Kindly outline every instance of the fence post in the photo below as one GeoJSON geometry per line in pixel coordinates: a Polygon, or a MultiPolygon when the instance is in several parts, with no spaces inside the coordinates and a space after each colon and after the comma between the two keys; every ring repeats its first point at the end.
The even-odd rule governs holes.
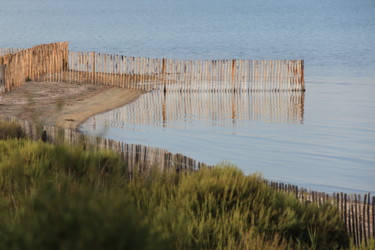
{"type": "Polygon", "coordinates": [[[234,81],[236,70],[236,60],[234,59],[233,58],[232,62],[231,77],[233,89],[234,92],[235,90],[235,85],[234,81]]]}
{"type": "Polygon", "coordinates": [[[68,71],[68,67],[69,67],[68,63],[69,51],[69,46],[68,42],[64,42],[66,43],[63,43],[63,47],[62,52],[63,55],[62,60],[62,71],[68,71]]]}
{"type": "Polygon", "coordinates": [[[304,60],[301,60],[301,87],[302,87],[301,91],[305,91],[305,87],[304,74],[304,60]]]}
{"type": "Polygon", "coordinates": [[[95,84],[96,82],[96,57],[95,52],[91,52],[92,62],[92,84],[95,84]]]}
{"type": "Polygon", "coordinates": [[[370,195],[371,197],[370,193],[368,193],[367,208],[367,234],[369,240],[371,237],[370,222],[370,205],[371,207],[370,199],[370,195]]]}
{"type": "Polygon", "coordinates": [[[366,218],[366,213],[367,203],[366,205],[367,199],[367,194],[364,195],[364,200],[362,204],[363,204],[362,218],[363,232],[363,237],[365,246],[367,246],[367,235],[366,218]]]}
{"type": "Polygon", "coordinates": [[[5,85],[6,87],[6,82],[5,71],[6,65],[0,65],[0,93],[5,92],[6,90],[5,85]]]}
{"type": "Polygon", "coordinates": [[[166,64],[166,60],[164,57],[162,60],[162,82],[164,86],[164,93],[166,93],[166,87],[165,74],[166,64]]]}

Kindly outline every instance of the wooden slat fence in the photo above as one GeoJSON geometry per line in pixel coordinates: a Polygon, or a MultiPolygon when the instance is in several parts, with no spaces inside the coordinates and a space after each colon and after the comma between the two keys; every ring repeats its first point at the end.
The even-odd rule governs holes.
{"type": "Polygon", "coordinates": [[[68,129],[64,129],[52,126],[38,126],[30,122],[18,119],[14,117],[7,117],[0,115],[0,121],[15,122],[21,125],[26,134],[27,137],[36,140],[42,139],[45,141],[52,143],[67,143],[73,145],[78,145],[96,150],[99,149],[106,149],[115,151],[127,165],[131,172],[136,166],[138,170],[145,171],[154,168],[162,170],[183,171],[193,171],[208,166],[184,155],[178,154],[173,154],[167,150],[140,145],[126,143],[104,138],[101,138],[84,134],[68,129]]]}
{"type": "Polygon", "coordinates": [[[102,84],[114,86],[146,90],[151,90],[157,88],[161,88],[166,92],[205,91],[212,92],[255,91],[278,91],[282,90],[297,91],[304,91],[303,60],[273,60],[269,61],[249,60],[221,60],[199,61],[145,58],[116,55],[104,54],[92,52],[75,52],[69,51],[69,72],[64,80],[69,82],[82,83],[102,84]]]}
{"type": "Polygon", "coordinates": [[[182,92],[188,91],[211,92],[268,91],[304,91],[304,60],[240,60],[236,59],[228,60],[211,60],[199,61],[133,57],[92,52],[78,52],[68,51],[68,42],[63,42],[36,46],[30,49],[23,50],[0,57],[6,66],[5,90],[8,91],[20,85],[27,79],[38,81],[62,81],[83,84],[87,83],[145,90],[147,91],[158,88],[166,92],[182,92]]]}
{"type": "Polygon", "coordinates": [[[61,43],[55,43],[35,46],[29,49],[21,50],[11,54],[7,54],[1,57],[2,59],[2,65],[5,65],[5,81],[4,85],[5,91],[9,91],[24,84],[27,80],[37,80],[48,74],[60,73],[67,69],[68,48],[68,44],[66,41],[61,43]]]}
{"type": "Polygon", "coordinates": [[[0,48],[0,93],[5,92],[5,61],[9,55],[10,56],[12,54],[22,50],[24,49],[18,48],[0,48]]]}
{"type": "Polygon", "coordinates": [[[63,73],[62,81],[83,84],[105,85],[126,88],[137,89],[149,91],[160,85],[161,78],[160,75],[161,70],[157,67],[160,67],[160,62],[158,65],[158,59],[154,59],[130,57],[119,55],[115,55],[92,52],[77,52],[69,51],[68,70],[63,73]]]}
{"type": "MultiPolygon", "coordinates": [[[[98,149],[106,149],[115,151],[128,166],[130,172],[136,169],[139,171],[145,171],[156,168],[162,171],[195,171],[204,168],[212,168],[193,159],[179,154],[173,154],[165,150],[146,146],[125,143],[113,140],[86,135],[67,129],[63,129],[51,126],[43,126],[39,127],[27,121],[20,120],[13,117],[5,117],[0,114],[0,121],[15,122],[20,124],[28,137],[35,140],[42,139],[55,144],[64,142],[69,144],[82,146],[87,148],[98,149]]],[[[321,205],[326,202],[337,205],[341,213],[342,220],[344,221],[349,236],[353,238],[354,242],[357,246],[363,245],[367,245],[369,239],[375,238],[375,197],[369,193],[364,195],[356,194],[337,193],[329,194],[309,190],[289,184],[267,181],[270,186],[279,191],[284,193],[288,193],[297,197],[303,202],[313,202],[321,205]]]]}
{"type": "Polygon", "coordinates": [[[226,92],[239,91],[278,91],[282,90],[297,91],[304,91],[303,68],[303,60],[235,60],[237,59],[227,60],[187,61],[183,60],[177,60],[163,59],[163,72],[164,82],[163,83],[165,91],[222,91],[226,92]]]}
{"type": "Polygon", "coordinates": [[[331,204],[337,205],[341,213],[342,219],[345,223],[347,231],[350,237],[352,237],[356,246],[367,245],[369,239],[375,238],[375,197],[369,193],[365,194],[349,194],[341,192],[339,193],[334,193],[330,195],[323,192],[319,192],[308,190],[304,188],[300,188],[296,185],[273,182],[271,181],[267,183],[280,192],[292,194],[304,202],[313,202],[321,205],[327,202],[331,204]]]}

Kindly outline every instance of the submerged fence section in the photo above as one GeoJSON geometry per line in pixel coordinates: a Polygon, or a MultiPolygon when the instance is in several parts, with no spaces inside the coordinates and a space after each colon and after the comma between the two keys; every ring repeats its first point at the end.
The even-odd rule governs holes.
{"type": "Polygon", "coordinates": [[[25,80],[68,82],[82,84],[94,84],[136,89],[148,91],[157,88],[161,89],[166,92],[204,91],[215,92],[256,91],[304,91],[304,60],[207,60],[203,61],[144,58],[88,52],[78,52],[68,51],[68,42],[63,42],[36,46],[30,49],[22,50],[16,50],[3,49],[0,53],[0,65],[6,65],[5,91],[8,91],[22,84],[25,80]]]}
{"type": "Polygon", "coordinates": [[[189,61],[173,60],[168,60],[163,61],[164,90],[169,91],[261,91],[277,91],[281,90],[300,91],[304,90],[303,69],[303,60],[234,60],[189,61]]]}

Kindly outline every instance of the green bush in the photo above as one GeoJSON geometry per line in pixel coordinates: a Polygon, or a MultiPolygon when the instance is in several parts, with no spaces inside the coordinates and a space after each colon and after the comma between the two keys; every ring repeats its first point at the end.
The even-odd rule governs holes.
{"type": "Polygon", "coordinates": [[[351,247],[350,249],[368,250],[374,250],[375,248],[375,238],[371,238],[367,240],[367,245],[363,244],[366,242],[362,242],[361,246],[358,248],[355,246],[354,241],[353,239],[351,242],[351,247]]]}
{"type": "Polygon", "coordinates": [[[94,191],[73,183],[69,180],[62,181],[57,185],[53,183],[45,183],[20,203],[20,209],[12,221],[0,223],[0,249],[64,249],[68,250],[77,249],[157,249],[165,248],[159,237],[152,233],[148,226],[140,223],[140,218],[135,217],[135,211],[125,197],[112,192],[107,193],[94,191]]]}
{"type": "Polygon", "coordinates": [[[146,173],[130,175],[127,166],[112,152],[105,151],[93,152],[77,147],[62,145],[55,146],[39,142],[11,139],[13,140],[0,140],[0,249],[118,249],[122,248],[157,249],[334,249],[349,247],[349,241],[337,207],[327,204],[319,207],[315,204],[302,203],[294,197],[279,193],[264,183],[263,179],[257,175],[246,176],[239,170],[233,167],[220,167],[189,173],[174,173],[151,171],[146,173]]]}
{"type": "Polygon", "coordinates": [[[79,147],[72,147],[65,145],[60,145],[56,146],[40,142],[35,142],[28,140],[0,140],[0,191],[7,193],[10,189],[14,193],[24,194],[29,192],[31,188],[38,186],[40,180],[50,179],[54,180],[59,178],[67,176],[71,177],[72,181],[82,182],[82,185],[86,185],[95,188],[109,188],[119,182],[123,182],[128,170],[125,165],[113,152],[107,151],[102,151],[98,153],[91,151],[87,151],[79,147]]]}
{"type": "Polygon", "coordinates": [[[165,174],[159,177],[154,173],[148,178],[133,181],[129,184],[134,203],[138,205],[138,209],[147,213],[152,213],[150,224],[159,225],[164,235],[173,235],[174,248],[189,249],[193,248],[202,249],[216,249],[237,248],[244,245],[247,247],[252,245],[248,241],[245,245],[245,239],[252,238],[252,240],[261,238],[269,242],[274,242],[277,238],[282,239],[291,247],[295,248],[314,247],[324,249],[347,248],[349,243],[344,225],[340,218],[337,207],[326,204],[321,208],[314,204],[303,204],[294,197],[278,193],[264,183],[263,179],[256,175],[246,176],[238,169],[231,167],[217,168],[210,170],[203,170],[187,175],[183,175],[178,178],[172,174],[168,179],[165,174]]]}
{"type": "Polygon", "coordinates": [[[25,136],[25,134],[22,128],[19,124],[15,123],[1,122],[0,120],[0,141],[1,139],[5,139],[18,138],[16,139],[24,138],[25,136]]]}

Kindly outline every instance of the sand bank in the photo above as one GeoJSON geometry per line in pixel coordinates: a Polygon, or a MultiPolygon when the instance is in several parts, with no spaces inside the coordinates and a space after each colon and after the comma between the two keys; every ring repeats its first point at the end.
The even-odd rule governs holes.
{"type": "Polygon", "coordinates": [[[105,112],[132,102],[145,92],[145,91],[103,86],[91,85],[79,85],[66,83],[44,82],[28,82],[27,84],[10,92],[0,94],[0,114],[7,116],[13,116],[22,119],[45,125],[52,125],[65,128],[77,129],[79,125],[93,115],[105,112]]]}

